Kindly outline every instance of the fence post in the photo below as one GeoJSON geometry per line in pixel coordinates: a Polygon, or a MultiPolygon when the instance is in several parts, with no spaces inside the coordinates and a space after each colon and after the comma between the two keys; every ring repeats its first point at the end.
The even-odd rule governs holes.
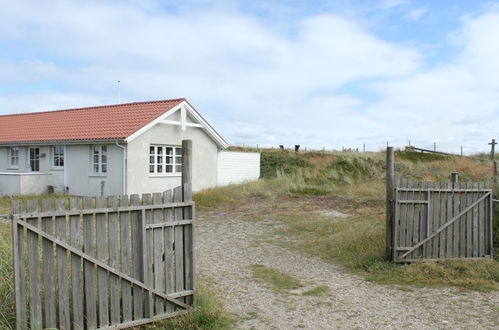
{"type": "Polygon", "coordinates": [[[182,173],[181,182],[183,188],[185,184],[192,183],[192,140],[182,140],[182,173]]]}
{"type": "MultiPolygon", "coordinates": [[[[194,240],[194,224],[195,212],[194,207],[185,207],[183,210],[183,220],[192,219],[193,221],[192,225],[187,225],[183,226],[184,248],[184,289],[195,291],[195,279],[194,240]]],[[[182,140],[182,201],[186,202],[194,200],[192,198],[192,140],[182,140]]],[[[189,305],[193,305],[195,300],[194,293],[192,296],[186,297],[185,302],[189,305]]]]}
{"type": "Polygon", "coordinates": [[[458,181],[458,172],[452,172],[451,175],[452,189],[455,189],[456,184],[458,181]]]}
{"type": "Polygon", "coordinates": [[[394,179],[394,152],[393,147],[387,147],[386,170],[386,256],[388,260],[392,260],[392,248],[393,250],[392,241],[393,209],[392,205],[393,203],[394,179]]]}

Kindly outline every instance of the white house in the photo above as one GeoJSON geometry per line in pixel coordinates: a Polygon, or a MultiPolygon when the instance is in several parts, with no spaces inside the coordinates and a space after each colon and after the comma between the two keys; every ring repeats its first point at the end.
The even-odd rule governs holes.
{"type": "Polygon", "coordinates": [[[197,191],[215,186],[257,179],[259,175],[259,153],[242,153],[223,151],[229,145],[223,138],[190,104],[186,99],[167,100],[102,106],[54,111],[7,115],[0,116],[0,195],[40,194],[51,190],[72,194],[92,196],[159,192],[180,185],[181,177],[181,140],[188,139],[193,141],[192,160],[193,191],[197,191]]]}

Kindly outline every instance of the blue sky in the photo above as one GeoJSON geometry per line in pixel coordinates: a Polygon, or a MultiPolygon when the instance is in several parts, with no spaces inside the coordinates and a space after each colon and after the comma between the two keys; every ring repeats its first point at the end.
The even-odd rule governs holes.
{"type": "Polygon", "coordinates": [[[0,114],[37,111],[118,103],[117,80],[121,81],[121,102],[130,102],[185,97],[233,144],[269,146],[299,144],[312,148],[362,147],[365,142],[368,150],[379,150],[387,143],[402,148],[410,138],[413,145],[429,147],[436,141],[439,149],[457,153],[462,145],[468,153],[486,150],[488,141],[495,136],[499,123],[499,1],[417,1],[413,0],[315,1],[138,1],[0,1],[0,114]]]}

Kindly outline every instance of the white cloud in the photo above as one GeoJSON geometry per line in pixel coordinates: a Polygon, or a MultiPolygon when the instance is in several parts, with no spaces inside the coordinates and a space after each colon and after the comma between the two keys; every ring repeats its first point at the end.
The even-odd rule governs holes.
{"type": "MultiPolygon", "coordinates": [[[[71,1],[48,2],[6,2],[0,13],[0,43],[13,45],[19,56],[4,57],[0,62],[0,86],[40,84],[53,81],[64,88],[47,87],[46,92],[10,91],[0,94],[0,113],[17,112],[90,105],[115,102],[117,97],[117,80],[121,80],[123,101],[186,97],[233,143],[270,144],[294,144],[341,147],[366,142],[371,149],[379,149],[386,140],[404,143],[407,138],[429,144],[434,140],[449,148],[461,143],[477,146],[492,134],[497,123],[496,113],[499,105],[499,41],[499,16],[494,10],[482,16],[465,20],[457,38],[461,52],[447,64],[429,68],[419,50],[383,40],[370,31],[362,22],[331,14],[313,15],[288,23],[289,29],[276,28],[267,20],[241,12],[234,8],[214,8],[201,11],[183,11],[173,14],[161,9],[158,3],[71,1]],[[361,85],[375,95],[375,100],[367,101],[354,93],[341,92],[345,84],[361,85]]],[[[408,1],[391,1],[380,2],[382,8],[410,8],[408,1]]],[[[413,18],[418,19],[425,14],[424,9],[412,9],[413,18]]]]}

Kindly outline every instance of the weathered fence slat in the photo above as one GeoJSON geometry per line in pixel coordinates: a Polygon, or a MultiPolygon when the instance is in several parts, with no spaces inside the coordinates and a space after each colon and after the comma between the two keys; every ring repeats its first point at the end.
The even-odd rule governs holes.
{"type": "MultiPolygon", "coordinates": [[[[83,279],[81,271],[82,259],[78,256],[73,254],[71,257],[72,290],[73,306],[73,327],[76,329],[84,329],[84,324],[83,301],[84,300],[82,280],[83,279]]],[[[82,228],[81,223],[81,219],[79,215],[72,215],[70,218],[70,225],[71,245],[80,250],[82,249],[82,242],[80,232],[82,228]]],[[[75,210],[80,208],[79,201],[77,198],[70,198],[69,205],[70,209],[75,210]]]]}
{"type": "MultiPolygon", "coordinates": [[[[120,245],[120,224],[117,212],[111,212],[108,214],[109,220],[109,235],[108,239],[109,245],[109,253],[110,259],[108,264],[115,269],[119,269],[120,245]]],[[[110,319],[112,324],[121,323],[121,310],[120,306],[121,290],[121,283],[120,278],[110,273],[110,319]]],[[[108,197],[108,203],[111,208],[114,208],[118,206],[118,200],[116,196],[108,197]]]]}
{"type": "MultiPolygon", "coordinates": [[[[69,305],[68,284],[68,269],[67,250],[59,246],[56,247],[57,257],[58,290],[59,312],[59,327],[62,329],[70,329],[71,325],[69,305]]],[[[63,241],[68,242],[67,237],[67,231],[66,216],[55,217],[56,233],[56,237],[63,241]]],[[[62,199],[56,199],[56,210],[63,210],[65,201],[62,199]]]]}
{"type": "Polygon", "coordinates": [[[17,214],[22,213],[23,211],[23,206],[21,200],[14,200],[12,203],[13,223],[12,227],[13,243],[14,270],[14,274],[16,301],[16,319],[17,329],[28,329],[26,305],[26,286],[25,269],[23,261],[24,259],[24,242],[23,235],[24,231],[23,227],[17,224],[17,214]]]}
{"type": "MultiPolygon", "coordinates": [[[[43,274],[44,296],[44,328],[55,328],[57,324],[55,288],[54,267],[54,246],[49,240],[43,239],[43,274]]],[[[43,230],[49,234],[53,234],[53,227],[54,223],[52,217],[42,217],[41,220],[43,230]]],[[[53,199],[42,199],[42,211],[51,211],[53,199]]]]}
{"type": "MultiPolygon", "coordinates": [[[[93,328],[97,327],[96,295],[95,288],[95,281],[94,264],[88,260],[84,260],[84,276],[85,310],[86,324],[88,328],[93,328]]],[[[83,231],[84,249],[85,253],[91,256],[95,256],[94,251],[94,236],[93,215],[89,214],[83,215],[83,231]]],[[[93,208],[93,199],[86,196],[83,200],[83,208],[88,209],[93,208]]]]}
{"type": "MultiPolygon", "coordinates": [[[[175,274],[174,233],[174,228],[169,226],[164,228],[165,257],[166,279],[166,292],[171,293],[175,292],[175,274]]],[[[174,214],[173,209],[164,209],[164,215],[165,223],[172,222],[174,218],[174,214]]],[[[164,203],[173,203],[173,190],[168,190],[163,193],[164,203]]],[[[174,312],[176,307],[171,304],[166,304],[166,312],[174,312]]]]}
{"type": "MultiPolygon", "coordinates": [[[[184,233],[182,227],[174,227],[175,265],[175,291],[182,291],[185,289],[184,284],[185,283],[184,278],[184,233]]],[[[174,202],[179,202],[183,200],[183,191],[182,187],[176,187],[173,191],[174,202]]],[[[183,210],[180,208],[176,208],[174,216],[176,220],[181,220],[183,217],[183,210]]],[[[179,301],[185,302],[184,297],[179,301]]]]}
{"type": "MultiPolygon", "coordinates": [[[[121,247],[120,245],[121,257],[121,271],[126,274],[131,275],[131,270],[132,268],[130,264],[131,260],[131,244],[130,239],[131,232],[130,219],[130,215],[129,211],[124,211],[119,213],[120,219],[120,239],[121,247]]],[[[129,282],[123,281],[122,284],[122,306],[123,322],[128,322],[132,320],[132,287],[129,282]]],[[[123,207],[129,207],[129,200],[127,195],[121,195],[119,201],[119,205],[123,207]]]]}
{"type": "MultiPolygon", "coordinates": [[[[32,232],[27,232],[28,248],[28,256],[29,278],[30,318],[30,329],[42,329],[42,313],[40,291],[40,260],[38,248],[38,235],[32,232]]],[[[38,200],[27,200],[27,212],[34,212],[38,211],[38,200]]],[[[38,218],[33,217],[26,220],[28,223],[35,227],[38,227],[38,218]]]]}
{"type": "MultiPolygon", "coordinates": [[[[98,287],[99,293],[98,297],[99,317],[99,326],[101,327],[109,325],[109,294],[108,273],[103,269],[98,269],[98,287]]],[[[108,219],[106,214],[96,214],[96,234],[97,254],[97,258],[105,263],[109,263],[109,256],[107,247],[108,237],[108,219]]],[[[101,196],[96,198],[96,208],[102,208],[106,206],[106,198],[101,196]]]]}
{"type": "MultiPolygon", "coordinates": [[[[140,211],[131,211],[131,228],[132,232],[131,236],[132,252],[133,277],[143,282],[142,271],[142,228],[140,220],[140,211]]],[[[143,295],[141,287],[133,286],[133,315],[134,319],[139,319],[144,317],[143,308],[143,295]]],[[[140,203],[140,196],[136,194],[130,196],[130,202],[131,206],[138,206],[140,203]]]]}
{"type": "MultiPolygon", "coordinates": [[[[150,229],[152,231],[153,243],[153,252],[154,274],[154,286],[157,291],[165,292],[164,273],[164,264],[162,260],[164,253],[164,238],[163,227],[156,228],[150,229]]],[[[163,222],[163,213],[161,209],[157,209],[153,211],[153,223],[159,223],[163,222]]],[[[163,300],[155,298],[155,313],[160,314],[164,313],[164,304],[163,300]]],[[[153,204],[163,204],[163,197],[161,193],[153,193],[153,204]]]]}

